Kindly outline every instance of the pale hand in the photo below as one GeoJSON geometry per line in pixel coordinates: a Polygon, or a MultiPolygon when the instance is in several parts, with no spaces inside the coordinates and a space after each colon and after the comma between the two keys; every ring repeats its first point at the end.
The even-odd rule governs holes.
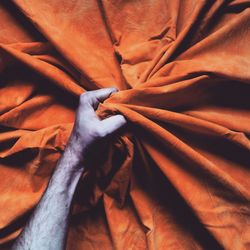
{"type": "Polygon", "coordinates": [[[70,147],[71,151],[80,159],[84,157],[84,154],[88,148],[90,148],[93,144],[97,144],[102,139],[112,134],[118,130],[126,124],[125,117],[119,114],[114,115],[102,120],[96,115],[95,111],[100,103],[101,103],[106,99],[113,93],[119,91],[115,88],[106,88],[98,90],[91,91],[81,94],[79,104],[77,111],[74,125],[67,147],[70,147]]]}

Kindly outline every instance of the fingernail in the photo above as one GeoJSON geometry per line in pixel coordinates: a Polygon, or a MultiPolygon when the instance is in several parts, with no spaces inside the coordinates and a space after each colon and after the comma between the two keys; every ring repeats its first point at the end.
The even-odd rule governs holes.
{"type": "Polygon", "coordinates": [[[113,89],[117,92],[120,90],[116,87],[110,87],[113,89]]]}

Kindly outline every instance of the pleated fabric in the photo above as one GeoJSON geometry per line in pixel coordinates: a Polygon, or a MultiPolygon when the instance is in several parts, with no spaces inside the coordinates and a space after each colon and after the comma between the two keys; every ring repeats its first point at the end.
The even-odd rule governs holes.
{"type": "Polygon", "coordinates": [[[92,164],[79,183],[74,200],[67,242],[67,250],[115,249],[119,250],[132,249],[167,250],[226,249],[235,250],[250,249],[250,83],[250,1],[246,0],[116,0],[1,0],[0,5],[0,231],[0,249],[9,249],[20,233],[41,196],[71,133],[79,95],[85,91],[114,86],[120,90],[99,106],[98,115],[102,117],[120,113],[129,121],[122,135],[114,137],[106,151],[94,153],[92,164]]]}

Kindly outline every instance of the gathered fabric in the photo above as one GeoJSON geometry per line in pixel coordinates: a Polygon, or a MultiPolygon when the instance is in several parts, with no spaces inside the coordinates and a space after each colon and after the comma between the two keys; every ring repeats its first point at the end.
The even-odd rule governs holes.
{"type": "Polygon", "coordinates": [[[121,0],[117,1],[111,0],[1,0],[0,5],[0,205],[0,249],[10,249],[12,243],[17,238],[42,195],[71,133],[80,94],[86,91],[109,87],[117,87],[120,91],[114,94],[98,107],[97,113],[101,117],[117,114],[123,114],[129,123],[122,133],[114,137],[105,151],[93,153],[93,160],[79,182],[73,203],[67,242],[67,250],[98,249],[106,250],[113,249],[121,250],[130,249],[169,250],[224,249],[237,250],[250,249],[250,42],[250,2],[246,0],[121,0]]]}

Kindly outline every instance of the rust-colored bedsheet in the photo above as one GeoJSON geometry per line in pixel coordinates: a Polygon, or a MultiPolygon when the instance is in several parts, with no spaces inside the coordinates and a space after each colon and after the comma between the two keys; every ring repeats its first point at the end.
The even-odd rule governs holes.
{"type": "Polygon", "coordinates": [[[63,151],[72,128],[79,95],[84,91],[117,85],[120,91],[104,102],[98,110],[100,117],[120,112],[130,122],[123,134],[113,140],[106,152],[97,152],[91,168],[83,177],[78,187],[74,202],[67,244],[68,250],[89,249],[116,249],[121,250],[134,249],[167,250],[226,249],[235,250],[250,249],[250,183],[249,179],[250,153],[250,1],[245,0],[133,0],[102,1],[86,0],[1,0],[0,5],[0,205],[0,249],[8,249],[20,232],[45,188],[58,159],[63,151]]]}

